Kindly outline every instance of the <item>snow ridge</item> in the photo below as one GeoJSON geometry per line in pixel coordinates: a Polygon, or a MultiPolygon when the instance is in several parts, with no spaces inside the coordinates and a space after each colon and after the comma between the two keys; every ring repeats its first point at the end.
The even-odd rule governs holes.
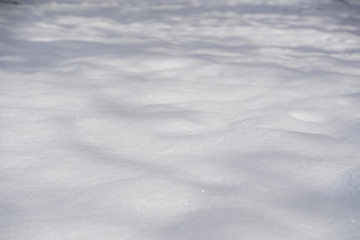
{"type": "Polygon", "coordinates": [[[127,240],[141,239],[154,240],[206,239],[241,240],[356,240],[360,238],[360,151],[360,53],[360,5],[355,1],[226,0],[222,1],[155,0],[69,1],[31,0],[18,5],[0,4],[0,240],[82,239],[127,240]]]}

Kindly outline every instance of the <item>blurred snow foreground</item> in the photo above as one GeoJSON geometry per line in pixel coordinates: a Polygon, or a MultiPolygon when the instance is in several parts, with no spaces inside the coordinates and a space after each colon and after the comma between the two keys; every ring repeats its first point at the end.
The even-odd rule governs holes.
{"type": "Polygon", "coordinates": [[[81,1],[23,0],[21,5],[0,4],[0,240],[264,240],[359,240],[360,236],[360,7],[359,1],[241,0],[155,0],[81,1]]]}

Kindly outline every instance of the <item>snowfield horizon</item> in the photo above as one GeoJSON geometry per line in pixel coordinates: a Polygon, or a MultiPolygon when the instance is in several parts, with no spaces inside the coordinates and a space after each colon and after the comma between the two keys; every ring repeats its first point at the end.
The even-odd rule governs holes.
{"type": "Polygon", "coordinates": [[[19,0],[17,4],[0,3],[0,240],[267,240],[360,240],[360,3],[355,0],[214,0],[112,0],[108,1],[92,0],[19,0]]]}

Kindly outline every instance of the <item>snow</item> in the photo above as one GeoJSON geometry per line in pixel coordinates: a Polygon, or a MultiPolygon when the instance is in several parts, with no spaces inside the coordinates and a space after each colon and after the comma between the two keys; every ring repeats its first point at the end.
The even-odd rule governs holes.
{"type": "Polygon", "coordinates": [[[181,240],[185,239],[230,240],[360,240],[360,5],[357,1],[311,0],[227,0],[217,1],[195,0],[110,0],[62,0],[21,0],[22,5],[0,4],[0,240],[99,240],[181,240]]]}

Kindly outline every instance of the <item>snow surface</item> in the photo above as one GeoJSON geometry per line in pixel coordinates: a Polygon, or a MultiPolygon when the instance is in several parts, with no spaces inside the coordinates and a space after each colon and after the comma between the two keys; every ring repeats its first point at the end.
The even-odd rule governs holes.
{"type": "Polygon", "coordinates": [[[150,0],[63,0],[19,0],[22,5],[0,4],[0,240],[247,240],[360,240],[360,3],[355,0],[301,0],[150,0]]]}

